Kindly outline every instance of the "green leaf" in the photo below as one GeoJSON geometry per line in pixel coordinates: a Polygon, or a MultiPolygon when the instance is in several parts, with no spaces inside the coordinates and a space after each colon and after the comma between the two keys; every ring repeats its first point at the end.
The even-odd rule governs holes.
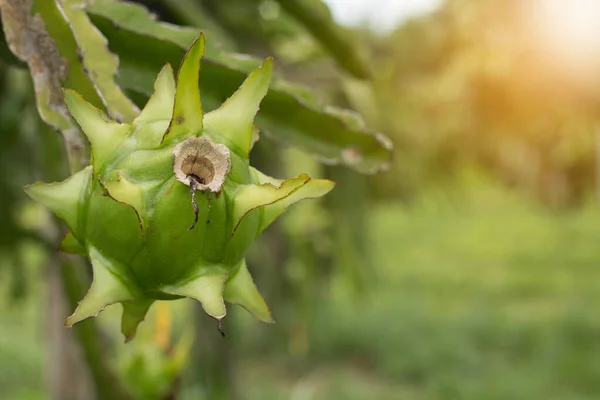
{"type": "MultiPolygon", "coordinates": [[[[339,113],[321,106],[319,101],[304,89],[276,80],[263,100],[256,121],[261,129],[283,143],[294,146],[325,162],[332,164],[342,164],[363,173],[374,173],[387,168],[391,160],[391,144],[385,136],[373,133],[354,123],[350,123],[349,118],[340,118],[339,113]]],[[[97,0],[87,9],[92,21],[108,39],[110,49],[121,57],[119,81],[123,87],[151,96],[153,89],[153,84],[157,74],[165,63],[178,66],[193,38],[187,28],[165,28],[166,24],[155,21],[147,11],[141,7],[130,3],[105,0],[97,0]]],[[[234,93],[250,73],[260,65],[260,60],[250,57],[224,53],[208,46],[202,62],[202,71],[200,75],[204,110],[214,109],[234,93]]]]}

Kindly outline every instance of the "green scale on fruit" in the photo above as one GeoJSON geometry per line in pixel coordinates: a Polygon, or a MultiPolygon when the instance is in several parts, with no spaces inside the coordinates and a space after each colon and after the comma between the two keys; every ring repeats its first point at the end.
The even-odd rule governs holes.
{"type": "Polygon", "coordinates": [[[44,205],[66,222],[70,230],[62,245],[62,250],[89,255],[93,269],[93,282],[87,294],[66,322],[67,327],[97,314],[108,306],[119,302],[123,305],[122,331],[127,340],[133,338],[137,327],[155,300],[168,300],[186,297],[198,300],[208,314],[220,321],[226,314],[225,302],[241,305],[261,321],[272,322],[271,313],[257,289],[247,268],[244,257],[250,245],[288,206],[302,199],[321,197],[333,188],[333,182],[315,179],[303,174],[293,179],[279,180],[266,176],[249,165],[249,153],[253,144],[254,118],[270,84],[273,60],[267,59],[220,108],[203,115],[198,86],[200,63],[204,50],[204,39],[202,34],[186,53],[175,81],[171,67],[166,65],[159,74],[155,84],[155,91],[144,108],[131,124],[111,121],[72,90],[65,90],[65,101],[70,112],[90,141],[92,164],[61,183],[36,183],[25,189],[29,196],[44,205]]]}

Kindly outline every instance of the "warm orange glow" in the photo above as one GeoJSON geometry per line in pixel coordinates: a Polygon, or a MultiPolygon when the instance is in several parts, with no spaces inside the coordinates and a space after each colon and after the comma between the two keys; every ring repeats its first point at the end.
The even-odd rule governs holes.
{"type": "Polygon", "coordinates": [[[538,0],[535,9],[542,32],[549,44],[567,56],[570,55],[591,53],[600,54],[600,0],[538,0]]]}
{"type": "Polygon", "coordinates": [[[560,69],[585,85],[598,81],[600,66],[600,0],[533,0],[529,3],[524,3],[531,7],[527,11],[532,17],[530,26],[537,38],[538,47],[542,54],[546,54],[549,66],[560,69]]]}

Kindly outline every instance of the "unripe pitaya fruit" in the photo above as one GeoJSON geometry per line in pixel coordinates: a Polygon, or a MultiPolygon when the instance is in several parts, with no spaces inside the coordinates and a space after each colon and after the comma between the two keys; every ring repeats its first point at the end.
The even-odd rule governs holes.
{"type": "Polygon", "coordinates": [[[95,316],[107,306],[117,303],[123,304],[122,333],[131,340],[153,301],[187,297],[199,300],[208,314],[220,321],[226,314],[224,300],[241,305],[262,321],[272,322],[270,311],[253,283],[244,259],[245,253],[259,234],[292,204],[302,199],[322,196],[332,189],[333,182],[313,179],[303,174],[290,180],[279,180],[266,176],[249,165],[249,154],[253,141],[253,119],[269,87],[273,60],[267,59],[219,109],[203,115],[198,87],[198,74],[205,41],[201,34],[185,55],[175,83],[171,66],[165,66],[156,79],[155,92],[137,118],[130,124],[111,121],[72,90],[65,90],[65,100],[69,110],[91,143],[92,164],[61,183],[37,183],[26,188],[29,196],[46,206],[66,222],[71,230],[63,242],[63,249],[85,253],[92,259],[93,281],[90,290],[65,323],[70,326],[89,317],[95,316]]]}

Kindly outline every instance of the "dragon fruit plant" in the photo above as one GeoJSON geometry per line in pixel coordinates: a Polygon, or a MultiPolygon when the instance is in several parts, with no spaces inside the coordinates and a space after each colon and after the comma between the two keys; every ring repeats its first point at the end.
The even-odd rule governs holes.
{"type": "Polygon", "coordinates": [[[61,246],[64,251],[81,253],[90,256],[93,269],[93,282],[87,294],[66,322],[67,327],[97,314],[108,306],[119,302],[123,305],[122,330],[126,340],[133,339],[138,326],[155,300],[172,300],[187,297],[200,301],[205,311],[220,322],[227,315],[224,301],[241,305],[261,321],[272,322],[271,313],[257,289],[247,268],[244,257],[250,245],[288,206],[302,199],[323,196],[335,186],[331,181],[312,179],[304,174],[288,180],[278,180],[265,175],[249,165],[249,153],[253,144],[253,120],[268,89],[272,71],[272,59],[267,59],[219,109],[203,114],[200,98],[198,74],[204,50],[204,39],[201,34],[185,55],[175,81],[171,67],[167,64],[159,74],[155,84],[155,91],[144,108],[131,124],[112,121],[72,90],[64,90],[66,106],[91,143],[92,164],[60,183],[36,183],[25,188],[28,195],[48,208],[67,223],[70,229],[61,246]]]}

